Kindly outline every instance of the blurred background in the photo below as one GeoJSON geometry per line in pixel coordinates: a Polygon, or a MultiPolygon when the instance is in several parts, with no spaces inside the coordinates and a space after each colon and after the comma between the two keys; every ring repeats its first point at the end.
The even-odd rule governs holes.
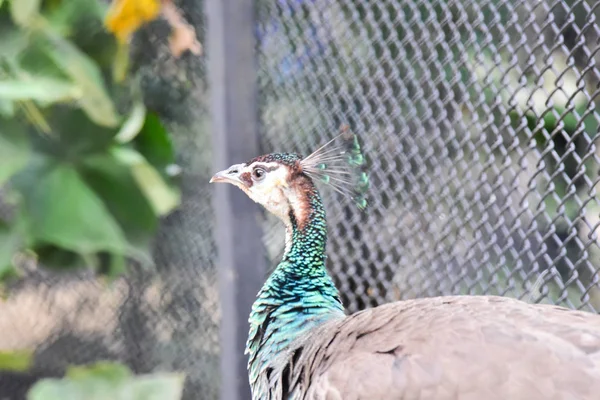
{"type": "Polygon", "coordinates": [[[600,81],[600,3],[592,1],[520,0],[0,0],[0,399],[120,399],[128,389],[141,399],[248,399],[243,350],[251,301],[267,274],[283,254],[283,225],[233,189],[208,186],[212,173],[262,153],[280,151],[307,154],[334,136],[345,123],[359,136],[368,161],[371,184],[366,212],[326,187],[322,188],[329,222],[329,268],[350,312],[396,300],[445,294],[495,294],[597,312],[600,308],[600,288],[598,284],[600,207],[596,190],[600,171],[598,98],[600,81]]]}

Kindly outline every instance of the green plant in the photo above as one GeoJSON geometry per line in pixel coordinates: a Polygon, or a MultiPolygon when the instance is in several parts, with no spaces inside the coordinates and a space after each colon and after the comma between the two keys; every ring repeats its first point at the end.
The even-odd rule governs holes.
{"type": "Polygon", "coordinates": [[[90,366],[75,366],[68,369],[65,377],[61,379],[41,379],[28,391],[27,400],[126,400],[177,400],[181,398],[184,381],[184,375],[176,373],[157,373],[141,375],[135,375],[126,367],[118,363],[100,362],[90,366]]]}
{"type": "Polygon", "coordinates": [[[157,116],[145,108],[134,78],[125,79],[127,68],[126,47],[104,28],[103,22],[108,5],[99,0],[0,0],[0,101],[0,246],[0,280],[19,272],[15,266],[23,257],[34,256],[43,267],[62,269],[86,266],[108,276],[115,276],[123,271],[129,258],[144,264],[151,264],[149,246],[160,218],[179,204],[179,193],[171,173],[174,157],[170,138],[157,116]]]}
{"type": "MultiPolygon", "coordinates": [[[[81,366],[70,366],[63,378],[48,378],[37,381],[29,390],[27,394],[27,400],[151,400],[179,400],[182,394],[185,378],[182,373],[157,373],[136,375],[123,364],[112,362],[101,361],[94,364],[81,366]]],[[[31,367],[32,353],[28,351],[14,351],[12,352],[0,352],[0,371],[9,371],[24,372],[29,371],[31,367]]]]}

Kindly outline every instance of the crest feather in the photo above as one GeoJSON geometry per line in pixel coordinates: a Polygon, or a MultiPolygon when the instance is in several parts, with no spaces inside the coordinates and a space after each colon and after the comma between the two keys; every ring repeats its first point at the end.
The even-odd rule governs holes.
{"type": "Polygon", "coordinates": [[[347,125],[343,125],[339,134],[312,153],[300,161],[301,169],[315,181],[325,183],[341,194],[352,198],[361,210],[367,207],[366,193],[369,183],[369,178],[366,172],[366,160],[361,150],[357,135],[351,132],[347,125]]]}

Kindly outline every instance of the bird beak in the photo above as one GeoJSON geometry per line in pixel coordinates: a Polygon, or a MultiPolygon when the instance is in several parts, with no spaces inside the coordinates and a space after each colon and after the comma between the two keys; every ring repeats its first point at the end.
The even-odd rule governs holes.
{"type": "Polygon", "coordinates": [[[225,183],[229,183],[238,186],[242,186],[244,185],[240,177],[240,172],[243,165],[234,165],[225,170],[217,172],[210,180],[209,183],[218,183],[220,182],[225,183]]]}

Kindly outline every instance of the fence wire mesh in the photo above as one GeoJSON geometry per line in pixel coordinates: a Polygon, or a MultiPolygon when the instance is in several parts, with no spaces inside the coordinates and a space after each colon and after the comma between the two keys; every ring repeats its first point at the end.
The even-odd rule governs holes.
{"type": "MultiPolygon", "coordinates": [[[[494,0],[476,1],[430,0],[386,1],[342,0],[260,1],[260,82],[264,149],[309,152],[336,132],[341,123],[348,123],[364,142],[364,149],[370,163],[372,184],[370,210],[362,214],[331,192],[328,197],[330,232],[330,267],[351,311],[398,299],[445,294],[497,294],[597,311],[600,307],[597,272],[600,262],[597,232],[600,210],[596,193],[599,160],[596,145],[599,115],[596,104],[600,79],[598,48],[598,3],[584,1],[494,0]]],[[[279,256],[282,234],[275,233],[273,219],[267,220],[269,254],[274,262],[279,256]]]]}
{"type": "MultiPolygon", "coordinates": [[[[329,225],[329,266],[350,312],[395,300],[444,294],[495,294],[595,311],[600,310],[600,292],[598,287],[600,206],[596,194],[600,160],[596,144],[600,117],[597,104],[600,80],[598,4],[586,1],[516,0],[445,1],[441,0],[369,1],[365,0],[257,0],[258,78],[262,150],[308,153],[333,136],[342,123],[348,123],[363,143],[371,174],[370,207],[362,213],[349,201],[323,186],[329,225]]],[[[36,347],[36,370],[29,376],[0,375],[0,399],[21,399],[33,379],[61,374],[67,364],[107,359],[123,360],[137,372],[180,370],[187,374],[185,399],[217,399],[219,386],[219,316],[211,192],[207,182],[212,170],[209,135],[196,124],[176,134],[182,172],[183,202],[181,209],[165,220],[155,245],[156,273],[135,273],[114,283],[108,290],[91,276],[59,278],[34,269],[15,289],[15,295],[0,307],[0,348],[36,347]]],[[[264,244],[272,266],[280,259],[283,249],[283,226],[271,216],[264,213],[264,244]]],[[[164,75],[165,60],[161,58],[159,72],[164,75]]]]}

